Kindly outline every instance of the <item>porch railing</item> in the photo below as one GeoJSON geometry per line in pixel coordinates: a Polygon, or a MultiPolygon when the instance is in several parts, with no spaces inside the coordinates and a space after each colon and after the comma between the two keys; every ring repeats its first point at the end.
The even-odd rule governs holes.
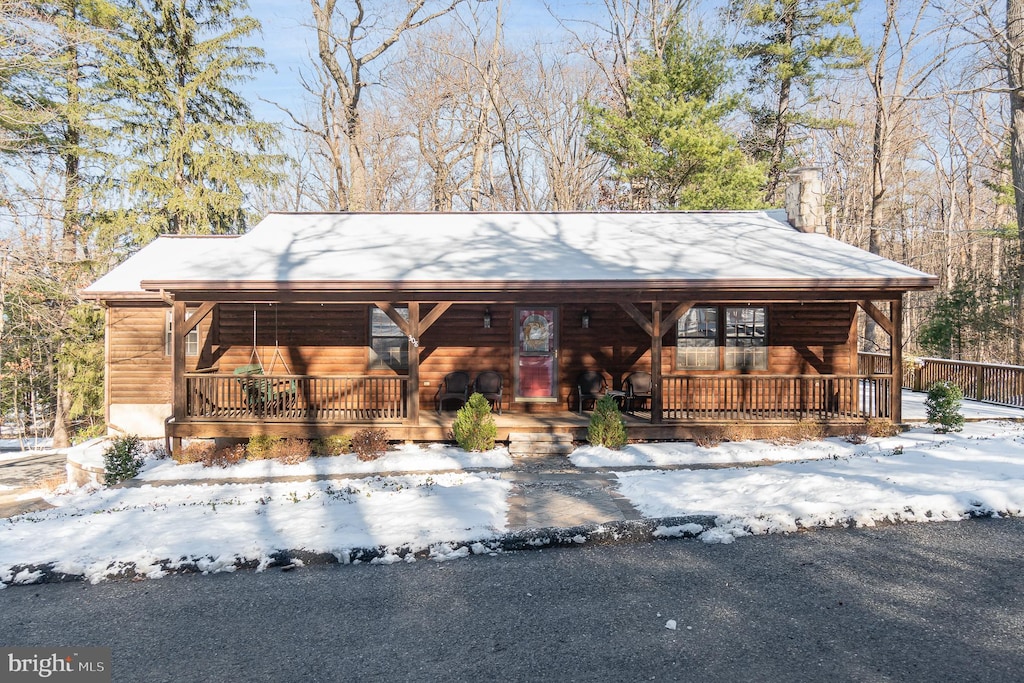
{"type": "Polygon", "coordinates": [[[269,420],[326,422],[399,421],[408,418],[408,379],[404,377],[370,376],[364,375],[337,376],[277,375],[251,375],[243,376],[201,373],[185,373],[186,387],[185,416],[190,419],[236,421],[252,421],[269,420]]]}
{"type": "Polygon", "coordinates": [[[869,376],[811,375],[797,376],[775,375],[700,376],[694,375],[668,375],[663,377],[663,420],[774,420],[815,419],[826,420],[888,418],[892,416],[891,393],[891,376],[869,376]]]}
{"type": "MultiPolygon", "coordinates": [[[[904,364],[901,387],[915,391],[926,391],[930,385],[938,381],[948,381],[958,386],[968,399],[1020,407],[1024,407],[1024,366],[984,363],[925,357],[904,364]]],[[[880,368],[883,373],[889,364],[888,354],[862,352],[858,354],[860,372],[868,375],[868,368],[880,368]]]]}
{"type": "Polygon", "coordinates": [[[963,392],[965,398],[1014,406],[1024,406],[1024,366],[990,364],[932,358],[921,358],[913,371],[913,381],[910,387],[918,391],[926,391],[930,385],[938,381],[948,381],[958,386],[963,392]]]}

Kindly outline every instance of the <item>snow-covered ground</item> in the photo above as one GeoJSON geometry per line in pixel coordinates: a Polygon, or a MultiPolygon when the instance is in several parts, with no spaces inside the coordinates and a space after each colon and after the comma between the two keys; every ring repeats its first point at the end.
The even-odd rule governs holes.
{"type": "MultiPolygon", "coordinates": [[[[57,508],[0,521],[0,582],[30,582],[40,575],[24,567],[51,565],[55,571],[82,575],[95,582],[127,566],[153,577],[186,562],[209,571],[228,571],[243,561],[266,565],[276,550],[303,550],[346,558],[348,548],[386,548],[376,561],[398,561],[398,550],[426,553],[438,559],[491,550],[488,542],[507,532],[510,485],[498,472],[510,464],[506,450],[471,455],[451,447],[437,446],[426,450],[407,446],[372,464],[347,456],[311,460],[298,466],[258,461],[223,469],[176,465],[166,460],[149,461],[142,475],[142,487],[59,491],[46,497],[57,508]],[[331,479],[237,483],[223,480],[256,477],[315,477],[331,479]],[[186,478],[208,482],[155,486],[144,482],[186,478]],[[380,474],[415,468],[418,474],[380,474]]],[[[823,525],[960,519],[973,514],[1024,515],[1024,424],[992,421],[967,424],[961,433],[939,434],[921,426],[896,437],[869,439],[859,444],[836,438],[790,445],[755,442],[728,443],[712,448],[677,443],[632,445],[618,452],[586,446],[571,456],[577,467],[649,468],[617,472],[619,490],[646,517],[705,515],[716,519],[714,529],[690,525],[659,529],[660,535],[699,535],[705,542],[729,542],[746,534],[782,532],[823,525]],[[736,463],[775,463],[754,468],[736,463]],[[679,469],[712,464],[713,468],[679,469]]]]}

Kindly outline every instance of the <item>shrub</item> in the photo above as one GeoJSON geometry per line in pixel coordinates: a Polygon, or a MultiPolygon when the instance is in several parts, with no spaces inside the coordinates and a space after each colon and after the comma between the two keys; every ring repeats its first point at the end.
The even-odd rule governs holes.
{"type": "Polygon", "coordinates": [[[356,432],[352,438],[352,447],[360,461],[367,461],[374,460],[382,456],[388,449],[389,436],[386,429],[382,429],[365,428],[356,432]]]}
{"type": "Polygon", "coordinates": [[[246,448],[247,458],[251,460],[259,460],[272,459],[274,456],[273,451],[276,445],[282,440],[281,437],[272,435],[256,435],[250,438],[246,448]]]}
{"type": "Polygon", "coordinates": [[[209,441],[191,441],[176,452],[172,454],[172,458],[177,464],[183,464],[201,463],[207,466],[211,463],[215,447],[213,443],[209,441]]]}
{"type": "Polygon", "coordinates": [[[588,428],[588,441],[593,445],[598,445],[613,449],[621,448],[627,441],[625,421],[619,410],[618,405],[613,397],[609,395],[605,395],[597,401],[588,428]]]}
{"type": "Polygon", "coordinates": [[[324,457],[335,456],[350,453],[352,449],[352,437],[349,435],[335,435],[318,439],[313,442],[311,448],[313,457],[324,457]]]}
{"type": "Polygon", "coordinates": [[[235,464],[246,458],[246,448],[244,444],[236,444],[236,445],[220,449],[215,451],[211,449],[210,455],[204,462],[204,466],[212,466],[227,467],[235,464]]]}
{"type": "Polygon", "coordinates": [[[867,435],[871,437],[890,437],[895,436],[901,433],[900,427],[889,420],[880,418],[870,418],[867,422],[867,435]]]}
{"type": "Polygon", "coordinates": [[[692,434],[693,441],[700,447],[705,448],[710,448],[717,447],[722,441],[726,439],[726,431],[724,428],[715,426],[706,427],[695,429],[692,434]]]}
{"type": "Polygon", "coordinates": [[[272,457],[286,464],[298,464],[309,459],[311,447],[308,441],[301,439],[291,438],[281,440],[274,444],[270,450],[272,457]]]}
{"type": "Polygon", "coordinates": [[[964,422],[964,417],[960,411],[964,392],[956,385],[947,381],[933,383],[929,388],[925,403],[928,423],[935,425],[934,432],[941,433],[961,430],[964,422]]]}
{"type": "Polygon", "coordinates": [[[480,393],[473,393],[465,404],[459,409],[453,422],[453,434],[456,441],[461,448],[467,451],[488,451],[494,448],[497,434],[497,428],[492,414],[490,405],[486,398],[480,393]]]}
{"type": "Polygon", "coordinates": [[[104,452],[105,476],[105,484],[112,485],[133,477],[140,471],[143,464],[142,449],[142,443],[138,436],[132,435],[114,437],[111,443],[104,452]]]}

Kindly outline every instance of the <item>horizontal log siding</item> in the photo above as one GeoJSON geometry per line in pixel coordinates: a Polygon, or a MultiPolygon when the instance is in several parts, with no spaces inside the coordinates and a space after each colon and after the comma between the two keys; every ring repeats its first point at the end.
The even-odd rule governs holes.
{"type": "MultiPolygon", "coordinates": [[[[109,312],[107,372],[108,376],[109,398],[111,404],[158,404],[171,402],[171,358],[165,353],[165,332],[167,307],[141,306],[112,306],[109,312]]],[[[208,351],[211,325],[209,316],[199,326],[201,352],[208,351]]],[[[193,371],[200,361],[200,357],[191,356],[186,358],[186,368],[193,371]]]]}
{"type": "MultiPolygon", "coordinates": [[[[392,370],[368,372],[368,310],[366,305],[259,305],[255,306],[257,321],[256,346],[265,368],[299,377],[364,376],[397,377],[392,370]],[[276,341],[288,368],[274,358],[276,341]]],[[[513,305],[454,304],[420,337],[420,405],[432,410],[437,389],[446,373],[462,369],[474,376],[485,369],[500,372],[505,380],[506,407],[512,405],[516,338],[513,305]],[[490,307],[492,327],[483,328],[484,309],[490,307]]],[[[529,411],[562,410],[568,406],[576,377],[585,369],[603,369],[615,389],[631,371],[650,371],[650,337],[616,304],[578,304],[562,305],[559,320],[559,390],[557,404],[528,404],[529,411]],[[582,309],[587,308],[591,319],[589,329],[581,328],[582,309]]],[[[769,304],[769,371],[770,375],[853,375],[856,371],[854,303],[808,303],[802,304],[769,304]]],[[[117,306],[111,310],[110,339],[110,386],[112,403],[158,403],[171,401],[170,358],[164,355],[163,328],[166,308],[117,306]]],[[[250,362],[253,344],[253,305],[221,304],[201,325],[202,367],[216,366],[224,374],[250,362]],[[216,320],[217,326],[211,333],[210,320],[216,320]]],[[[675,332],[671,326],[664,336],[662,361],[665,375],[684,373],[675,369],[675,332]]],[[[639,310],[649,316],[651,306],[638,303],[639,310]]],[[[186,366],[194,371],[197,359],[189,357],[186,366]]],[[[424,304],[420,315],[427,315],[432,305],[424,304]]],[[[662,314],[668,314],[674,306],[666,303],[662,314]]]]}
{"type": "Polygon", "coordinates": [[[253,312],[256,311],[256,350],[265,368],[276,373],[302,375],[337,375],[366,373],[368,359],[368,315],[366,306],[342,305],[283,305],[279,306],[223,304],[219,306],[218,365],[222,372],[228,372],[239,366],[249,364],[253,356],[253,312]],[[275,341],[284,361],[275,354],[275,341]]]}
{"type": "MultiPolygon", "coordinates": [[[[420,338],[420,404],[422,409],[435,409],[437,389],[447,374],[459,370],[468,372],[472,378],[481,372],[489,370],[500,373],[504,381],[504,406],[509,406],[513,392],[513,307],[505,305],[458,304],[450,307],[420,338]],[[490,328],[483,328],[484,311],[490,309],[492,322],[490,328]]],[[[421,318],[429,313],[429,304],[421,307],[421,318]]]]}
{"type": "MultiPolygon", "coordinates": [[[[601,370],[609,378],[610,388],[619,389],[625,377],[634,371],[651,371],[650,337],[616,304],[585,306],[591,318],[589,328],[582,328],[583,305],[567,305],[562,307],[562,322],[561,349],[559,359],[559,402],[553,409],[564,410],[571,404],[575,408],[575,385],[578,375],[585,370],[601,370]]],[[[650,304],[638,308],[649,317],[650,304]]],[[[674,334],[665,335],[666,345],[674,341],[674,334]]],[[[674,363],[674,352],[668,362],[674,363]]]]}

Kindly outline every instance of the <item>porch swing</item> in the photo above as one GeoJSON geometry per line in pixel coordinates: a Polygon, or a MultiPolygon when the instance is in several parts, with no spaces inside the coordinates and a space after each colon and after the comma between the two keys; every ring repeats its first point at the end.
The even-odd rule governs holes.
{"type": "Polygon", "coordinates": [[[272,375],[278,360],[288,376],[292,374],[290,368],[281,351],[279,341],[278,312],[275,306],[275,338],[274,349],[269,368],[265,368],[258,349],[258,317],[256,305],[253,308],[252,348],[248,364],[240,366],[233,371],[244,391],[246,403],[250,408],[265,412],[270,408],[284,409],[293,404],[297,389],[295,379],[277,381],[261,376],[272,375]]]}

